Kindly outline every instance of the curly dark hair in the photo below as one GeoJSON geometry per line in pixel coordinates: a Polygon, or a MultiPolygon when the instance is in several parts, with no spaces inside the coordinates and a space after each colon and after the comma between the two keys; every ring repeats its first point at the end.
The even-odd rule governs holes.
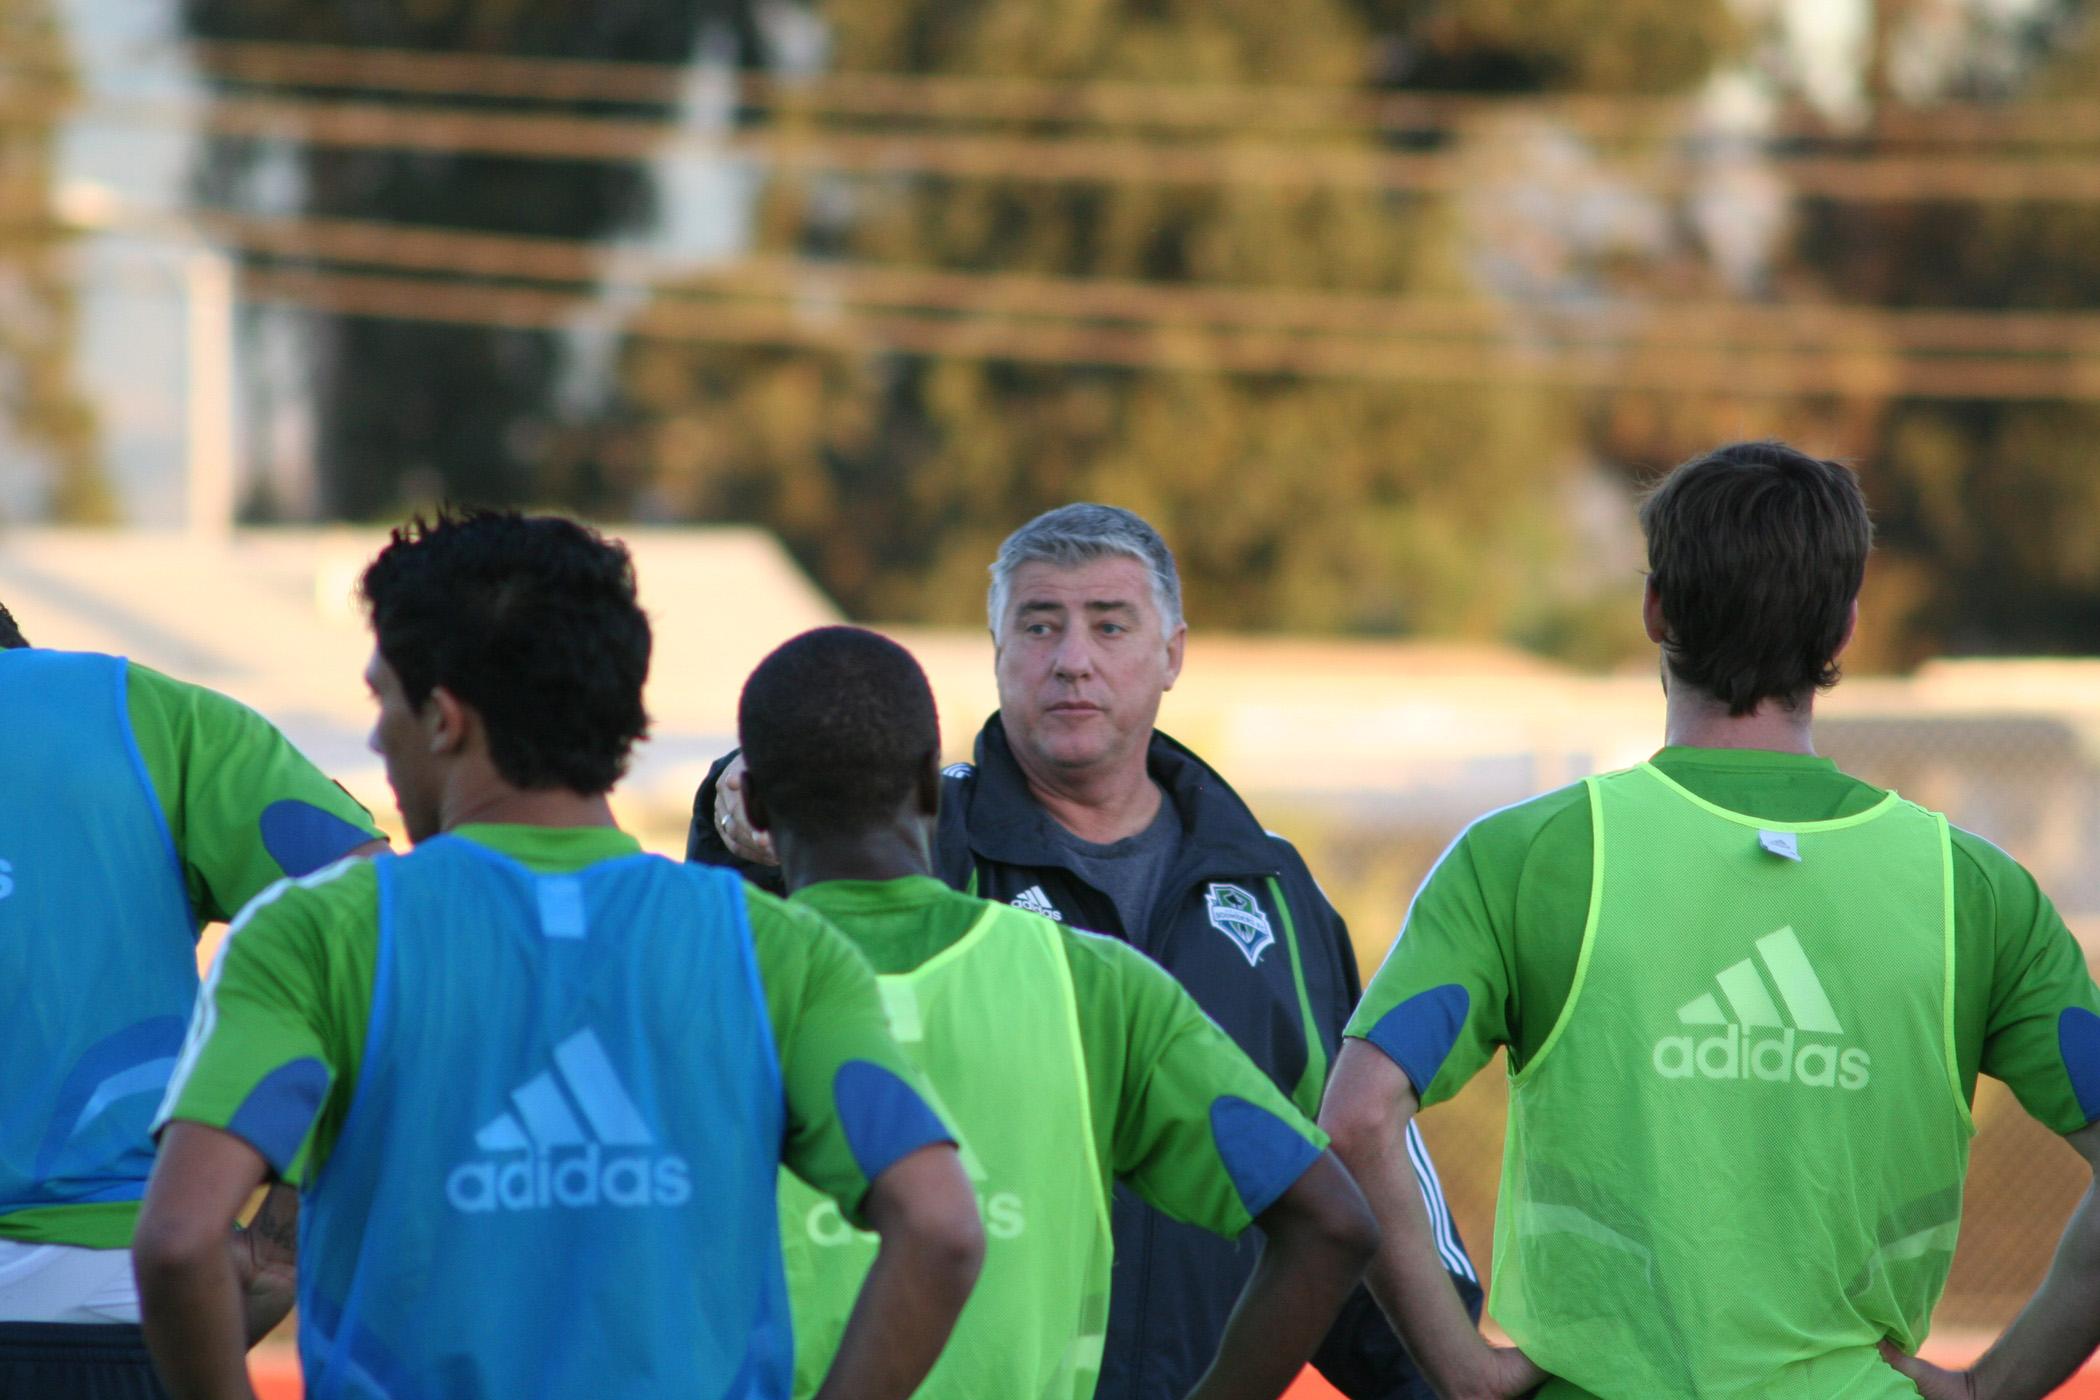
{"type": "Polygon", "coordinates": [[[1663,650],[1672,675],[1726,703],[1732,715],[1748,715],[1767,697],[1794,708],[1841,676],[1836,662],[1872,543],[1871,515],[1854,472],[1841,463],[1813,458],[1780,441],[1727,444],[1679,467],[1660,483],[1641,505],[1640,521],[1647,538],[1649,566],[1669,633],[1663,650]]]}
{"type": "Polygon", "coordinates": [[[776,824],[804,837],[852,836],[889,817],[910,792],[923,766],[940,748],[938,717],[929,683],[909,650],[865,629],[835,625],[806,632],[783,644],[760,663],[746,683],[739,703],[739,729],[745,762],[776,824]]]}
{"type": "Polygon", "coordinates": [[[652,645],[649,624],[639,605],[632,562],[626,548],[568,519],[489,510],[447,510],[398,528],[363,576],[361,587],[380,652],[419,707],[439,685],[478,711],[486,725],[492,760],[505,781],[524,789],[566,788],[584,794],[603,793],[623,776],[633,744],[647,731],[643,694],[652,645]]]}

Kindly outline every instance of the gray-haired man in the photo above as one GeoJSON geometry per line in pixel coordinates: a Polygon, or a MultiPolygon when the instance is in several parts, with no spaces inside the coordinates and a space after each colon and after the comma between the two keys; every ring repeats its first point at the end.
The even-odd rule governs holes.
{"type": "MultiPolygon", "coordinates": [[[[1180,674],[1185,637],[1177,569],[1164,540],[1138,515],[1113,507],[1080,503],[1046,513],[1009,536],[993,565],[989,610],[1001,707],[979,732],[975,762],[948,769],[935,851],[936,870],[949,885],[1128,941],[1158,961],[1308,1115],[1314,1112],[1361,984],[1344,925],[1289,842],[1266,832],[1238,796],[1202,761],[1154,727],[1162,696],[1180,674]]],[[[1160,1214],[1120,1187],[1114,1210],[1115,1260],[1109,1330],[1099,1400],[1180,1400],[1208,1365],[1260,1247],[1246,1236],[1236,1245],[1160,1214]]],[[[1431,1395],[1390,1330],[1360,1288],[1314,1362],[1352,1400],[1431,1395]]],[[[740,764],[725,760],[698,793],[688,859],[741,865],[748,877],[777,888],[771,850],[742,820],[740,764]]],[[[1409,1143],[1447,1270],[1477,1315],[1479,1292],[1419,1136],[1409,1143]]],[[[1143,1160],[1117,1163],[1119,1175],[1142,1174],[1143,1160]]]]}

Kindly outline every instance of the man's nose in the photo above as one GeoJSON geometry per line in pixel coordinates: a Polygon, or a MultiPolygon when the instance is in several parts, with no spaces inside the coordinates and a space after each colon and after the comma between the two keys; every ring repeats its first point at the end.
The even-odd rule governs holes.
{"type": "Polygon", "coordinates": [[[1083,631],[1072,631],[1065,634],[1061,640],[1053,659],[1055,674],[1061,678],[1075,679],[1090,674],[1092,669],[1092,657],[1089,639],[1083,631]]]}

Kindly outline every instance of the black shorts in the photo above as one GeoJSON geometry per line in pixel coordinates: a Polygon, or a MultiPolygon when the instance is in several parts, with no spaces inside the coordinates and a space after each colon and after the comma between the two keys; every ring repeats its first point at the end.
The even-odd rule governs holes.
{"type": "Polygon", "coordinates": [[[169,1400],[152,1367],[141,1329],[137,1324],[73,1324],[0,1322],[0,1396],[10,1400],[169,1400]]]}

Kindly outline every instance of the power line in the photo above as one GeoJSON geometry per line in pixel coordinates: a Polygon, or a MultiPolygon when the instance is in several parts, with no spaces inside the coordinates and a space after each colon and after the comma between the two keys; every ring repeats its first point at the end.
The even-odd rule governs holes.
{"type": "Polygon", "coordinates": [[[1693,346],[1777,351],[1992,355],[2100,355],[2100,314],[1887,309],[1794,303],[1770,305],[1625,299],[1563,305],[1304,290],[1041,276],[782,258],[746,258],[714,268],[695,268],[690,261],[583,241],[495,234],[359,220],[262,217],[205,211],[196,219],[209,234],[251,254],[454,276],[589,285],[613,283],[667,295],[728,297],[969,315],[1367,337],[1483,340],[1592,348],[1693,346]]]}
{"type": "MultiPolygon", "coordinates": [[[[1600,137],[1684,136],[1700,126],[1697,105],[1691,98],[1602,95],[1487,96],[1446,92],[1381,93],[1346,87],[839,72],[784,79],[747,71],[734,74],[739,104],[819,116],[993,122],[1045,122],[1273,129],[1336,128],[1364,132],[1464,127],[1496,114],[1519,113],[1549,117],[1600,137]]],[[[218,78],[252,85],[336,88],[536,101],[672,102],[695,71],[684,65],[292,44],[208,42],[192,46],[203,68],[218,78]]],[[[2001,103],[1884,104],[1859,128],[1836,131],[1794,107],[1782,116],[1771,135],[1785,139],[1817,138],[1869,145],[1880,142],[2056,143],[2100,141],[2100,101],[2056,99],[2001,103]]]]}
{"type": "MultiPolygon", "coordinates": [[[[884,353],[1185,372],[1275,375],[1433,384],[1528,384],[1575,389],[1766,396],[2055,400],[2100,401],[2100,354],[2052,360],[1982,356],[1927,356],[1871,350],[1752,349],[1686,346],[1577,350],[1471,341],[1357,340],[1239,328],[1089,325],[994,316],[968,318],[817,303],[759,303],[666,296],[653,300],[623,321],[623,332],[642,337],[718,344],[863,354],[884,353]]],[[[357,316],[558,330],[604,314],[603,303],[585,293],[337,272],[248,268],[241,279],[244,297],[357,316]]]]}
{"type": "MultiPolygon", "coordinates": [[[[1159,142],[1135,138],[1041,138],[1001,135],[748,128],[717,135],[646,119],[496,112],[369,102],[229,97],[188,110],[198,127],[215,135],[328,147],[535,159],[632,161],[667,155],[744,160],[782,170],[877,176],[915,175],[1035,183],[1083,182],[1445,193],[1528,178],[1522,167],[1454,154],[1400,153],[1364,146],[1294,144],[1274,141],[1159,142]]],[[[1763,162],[1793,193],[1849,202],[1928,200],[2082,202],[2100,201],[2100,159],[1919,156],[1778,156],[1763,162]]],[[[1612,173],[1668,189],[1694,188],[1710,174],[1709,164],[1676,157],[1612,173]]],[[[160,125],[172,115],[166,105],[104,103],[83,115],[160,125]]]]}

